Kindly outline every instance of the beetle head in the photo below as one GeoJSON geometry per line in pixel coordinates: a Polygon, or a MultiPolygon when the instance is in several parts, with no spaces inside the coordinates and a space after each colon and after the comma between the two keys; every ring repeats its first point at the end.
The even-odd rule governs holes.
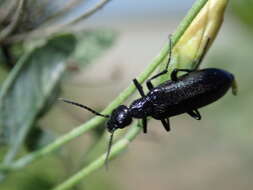
{"type": "Polygon", "coordinates": [[[124,105],[121,105],[114,109],[107,123],[107,127],[108,131],[112,133],[114,131],[117,129],[123,128],[129,125],[132,121],[132,117],[129,111],[129,109],[128,107],[124,105]]]}

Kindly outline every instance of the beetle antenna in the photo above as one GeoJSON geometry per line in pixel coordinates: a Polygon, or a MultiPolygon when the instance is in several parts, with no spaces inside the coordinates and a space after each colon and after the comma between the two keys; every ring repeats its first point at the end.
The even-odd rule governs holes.
{"type": "Polygon", "coordinates": [[[105,167],[107,171],[108,169],[109,158],[110,154],[113,141],[114,129],[111,133],[108,145],[108,149],[106,154],[105,163],[105,167]]]}
{"type": "Polygon", "coordinates": [[[68,100],[61,98],[58,99],[60,100],[70,104],[83,108],[93,113],[93,114],[107,118],[109,118],[109,115],[107,115],[101,114],[94,110],[84,105],[80,104],[79,103],[68,100]]]}

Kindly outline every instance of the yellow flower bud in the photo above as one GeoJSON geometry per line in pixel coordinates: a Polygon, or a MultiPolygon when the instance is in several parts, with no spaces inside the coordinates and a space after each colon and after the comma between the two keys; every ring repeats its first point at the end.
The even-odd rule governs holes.
{"type": "Polygon", "coordinates": [[[209,38],[208,49],[215,38],[218,32],[223,21],[224,13],[226,7],[229,0],[209,0],[196,17],[184,33],[176,45],[174,46],[172,56],[176,56],[176,67],[181,68],[195,68],[198,66],[197,61],[204,52],[203,51],[209,38]]]}

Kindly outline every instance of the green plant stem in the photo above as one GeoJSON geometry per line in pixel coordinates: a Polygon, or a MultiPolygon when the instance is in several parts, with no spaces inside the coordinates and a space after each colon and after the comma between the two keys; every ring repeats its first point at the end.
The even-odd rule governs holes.
{"type": "MultiPolygon", "coordinates": [[[[104,165],[106,154],[104,154],[98,158],[94,161],[92,162],[86,167],[82,169],[66,181],[55,188],[52,190],[63,190],[68,189],[72,187],[76,184],[80,182],[83,178],[98,169],[104,166],[104,165]]],[[[110,159],[114,158],[118,155],[124,150],[126,149],[126,148],[132,140],[136,139],[135,138],[140,132],[142,128],[135,122],[135,123],[123,138],[113,145],[110,156],[110,159]]]]}
{"type": "MultiPolygon", "coordinates": [[[[94,128],[104,122],[105,119],[100,117],[95,117],[90,120],[84,124],[74,129],[68,133],[57,139],[52,143],[41,149],[25,156],[19,159],[15,162],[9,165],[1,165],[0,170],[4,170],[7,171],[12,170],[16,170],[24,167],[32,162],[41,158],[58,149],[65,144],[79,136],[80,136],[89,130],[94,128]]],[[[183,20],[175,32],[172,37],[172,48],[176,44],[184,32],[198,13],[208,0],[197,0],[187,15],[183,20]]],[[[169,46],[167,42],[166,45],[163,47],[158,56],[156,56],[152,62],[148,66],[139,76],[137,79],[142,84],[149,76],[163,61],[166,57],[169,51],[169,46]]],[[[135,90],[134,84],[133,86],[132,84],[124,90],[102,113],[105,114],[110,114],[113,109],[124,102],[135,90]]]]}

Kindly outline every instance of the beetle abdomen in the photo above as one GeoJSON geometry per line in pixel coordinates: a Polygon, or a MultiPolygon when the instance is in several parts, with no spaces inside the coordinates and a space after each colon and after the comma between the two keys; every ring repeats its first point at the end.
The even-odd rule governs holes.
{"type": "Polygon", "coordinates": [[[179,77],[177,81],[168,81],[162,84],[151,90],[147,96],[151,97],[151,100],[153,104],[153,111],[151,115],[152,116],[157,119],[163,118],[176,115],[190,111],[207,105],[217,100],[225,94],[231,86],[234,79],[233,75],[226,71],[219,69],[209,68],[207,69],[199,70],[179,77]]]}

